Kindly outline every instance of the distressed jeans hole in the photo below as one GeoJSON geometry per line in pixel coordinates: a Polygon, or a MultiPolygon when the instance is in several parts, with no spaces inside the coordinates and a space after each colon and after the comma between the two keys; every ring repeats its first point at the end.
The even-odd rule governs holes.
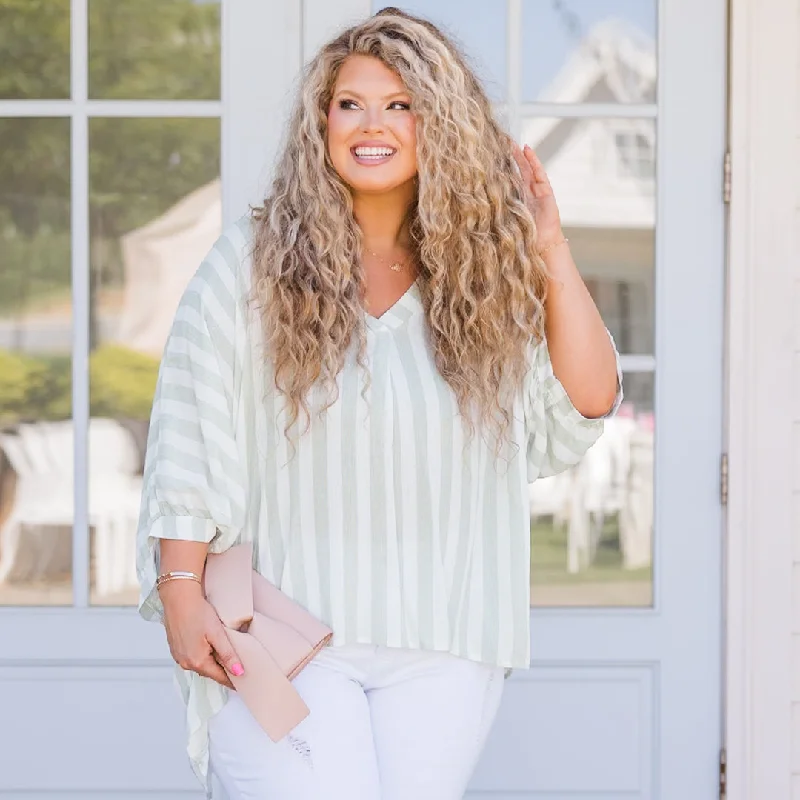
{"type": "Polygon", "coordinates": [[[289,735],[288,737],[288,741],[293,750],[300,756],[302,760],[309,768],[313,769],[313,764],[310,745],[305,740],[289,735]]]}

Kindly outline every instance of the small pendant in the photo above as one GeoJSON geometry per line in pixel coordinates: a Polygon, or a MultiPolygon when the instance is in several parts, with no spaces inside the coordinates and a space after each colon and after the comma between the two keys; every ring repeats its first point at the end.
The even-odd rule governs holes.
{"type": "Polygon", "coordinates": [[[394,262],[390,267],[391,270],[397,272],[401,270],[403,265],[398,262],[394,262]]]}

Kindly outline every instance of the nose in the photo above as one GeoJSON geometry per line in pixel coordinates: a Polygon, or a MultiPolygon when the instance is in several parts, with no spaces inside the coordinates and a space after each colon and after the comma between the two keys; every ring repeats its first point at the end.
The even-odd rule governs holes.
{"type": "Polygon", "coordinates": [[[382,109],[378,107],[372,107],[368,106],[365,110],[362,116],[362,129],[365,133],[382,132],[384,128],[383,115],[382,109]]]}

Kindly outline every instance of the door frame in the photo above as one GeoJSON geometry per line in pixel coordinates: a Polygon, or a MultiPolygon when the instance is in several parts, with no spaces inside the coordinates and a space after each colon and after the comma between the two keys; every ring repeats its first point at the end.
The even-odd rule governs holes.
{"type": "Polygon", "coordinates": [[[797,434],[793,434],[800,412],[791,370],[798,374],[797,303],[798,251],[798,114],[800,31],[797,0],[730,0],[729,87],[729,144],[731,156],[731,186],[728,241],[727,398],[727,428],[729,463],[729,502],[727,507],[725,692],[728,800],[789,799],[798,785],[793,773],[792,745],[799,745],[792,700],[800,701],[800,689],[793,689],[793,673],[800,665],[800,645],[792,633],[800,631],[793,607],[793,561],[800,561],[800,539],[791,533],[798,520],[797,434]]]}

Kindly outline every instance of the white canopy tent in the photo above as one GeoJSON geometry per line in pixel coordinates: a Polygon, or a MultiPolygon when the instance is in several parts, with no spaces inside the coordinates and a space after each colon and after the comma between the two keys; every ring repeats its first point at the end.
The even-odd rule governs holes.
{"type": "Polygon", "coordinates": [[[125,279],[124,297],[118,328],[114,337],[117,342],[137,351],[160,357],[180,298],[190,279],[220,234],[222,217],[220,180],[216,179],[186,196],[159,217],[121,237],[125,279]]]}

